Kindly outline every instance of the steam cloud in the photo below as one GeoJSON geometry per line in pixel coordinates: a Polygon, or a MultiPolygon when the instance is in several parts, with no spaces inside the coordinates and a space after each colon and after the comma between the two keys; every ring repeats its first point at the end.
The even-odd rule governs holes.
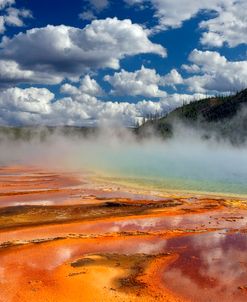
{"type": "Polygon", "coordinates": [[[127,179],[135,181],[142,185],[151,184],[157,188],[166,189],[172,188],[176,189],[197,190],[219,192],[242,193],[247,194],[246,184],[247,176],[247,144],[236,147],[225,141],[219,141],[215,139],[203,140],[201,132],[191,128],[182,127],[179,123],[176,128],[176,135],[172,138],[165,141],[155,136],[140,140],[127,129],[105,127],[95,133],[85,136],[74,134],[65,134],[59,129],[51,134],[49,130],[45,128],[36,129],[32,137],[27,140],[10,138],[7,134],[1,134],[0,139],[1,150],[0,155],[0,165],[18,164],[33,165],[62,170],[81,171],[89,170],[116,178],[127,179]]]}

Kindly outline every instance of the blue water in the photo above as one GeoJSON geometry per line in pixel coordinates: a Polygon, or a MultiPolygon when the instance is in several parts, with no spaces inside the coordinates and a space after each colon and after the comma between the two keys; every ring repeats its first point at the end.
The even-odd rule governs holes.
{"type": "Polygon", "coordinates": [[[116,181],[124,181],[128,183],[137,184],[163,190],[205,191],[210,192],[240,194],[247,194],[247,147],[235,148],[226,144],[221,144],[196,141],[190,141],[187,137],[186,140],[172,141],[168,143],[154,142],[146,142],[142,144],[124,142],[113,145],[101,144],[96,147],[92,146],[87,151],[88,156],[87,158],[88,162],[82,164],[99,171],[116,181]]]}

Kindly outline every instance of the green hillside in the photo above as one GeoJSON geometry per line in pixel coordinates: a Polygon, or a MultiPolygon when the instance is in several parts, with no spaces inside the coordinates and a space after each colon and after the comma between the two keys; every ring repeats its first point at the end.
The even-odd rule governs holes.
{"type": "Polygon", "coordinates": [[[213,136],[219,139],[227,139],[234,143],[241,143],[247,139],[247,89],[246,89],[232,96],[216,97],[212,97],[192,102],[176,109],[163,118],[150,120],[145,123],[137,129],[138,135],[147,136],[157,134],[165,138],[173,136],[175,131],[176,125],[181,124],[186,127],[193,127],[201,131],[205,138],[213,136]]]}

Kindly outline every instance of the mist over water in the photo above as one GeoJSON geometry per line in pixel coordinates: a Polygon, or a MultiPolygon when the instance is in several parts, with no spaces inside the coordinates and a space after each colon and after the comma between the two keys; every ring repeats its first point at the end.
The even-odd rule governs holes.
{"type": "Polygon", "coordinates": [[[28,142],[1,139],[0,165],[15,164],[23,164],[40,165],[46,167],[82,171],[89,170],[115,181],[147,186],[153,189],[164,190],[170,189],[215,192],[239,194],[247,194],[247,146],[235,147],[225,141],[219,142],[212,140],[202,140],[198,132],[185,129],[176,134],[175,138],[163,141],[154,137],[139,141],[127,131],[121,130],[120,134],[110,129],[103,129],[101,133],[87,138],[64,136],[58,133],[52,135],[43,142],[34,139],[28,142]]]}
{"type": "Polygon", "coordinates": [[[125,181],[130,183],[148,186],[161,190],[170,189],[201,191],[243,194],[247,194],[247,153],[245,147],[235,148],[226,144],[219,144],[185,137],[181,137],[176,139],[167,141],[150,140],[140,143],[128,144],[120,143],[111,148],[103,145],[98,149],[89,151],[95,157],[94,168],[104,172],[113,180],[117,177],[125,181]]]}

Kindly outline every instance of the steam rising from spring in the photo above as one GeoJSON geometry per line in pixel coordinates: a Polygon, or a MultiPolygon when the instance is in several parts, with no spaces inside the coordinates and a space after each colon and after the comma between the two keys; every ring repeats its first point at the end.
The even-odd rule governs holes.
{"type": "Polygon", "coordinates": [[[235,147],[224,141],[218,142],[214,140],[202,140],[199,132],[194,130],[180,127],[173,138],[164,141],[154,136],[141,140],[128,130],[119,128],[115,129],[106,127],[95,133],[87,136],[71,135],[64,135],[58,130],[48,135],[46,129],[36,130],[34,137],[28,140],[14,140],[2,135],[0,139],[1,144],[0,165],[16,164],[37,165],[49,168],[62,170],[81,171],[89,170],[110,177],[115,180],[122,180],[162,190],[171,189],[237,193],[247,194],[246,182],[247,178],[247,146],[235,147]],[[46,134],[45,139],[40,140],[41,132],[46,134]]]}

